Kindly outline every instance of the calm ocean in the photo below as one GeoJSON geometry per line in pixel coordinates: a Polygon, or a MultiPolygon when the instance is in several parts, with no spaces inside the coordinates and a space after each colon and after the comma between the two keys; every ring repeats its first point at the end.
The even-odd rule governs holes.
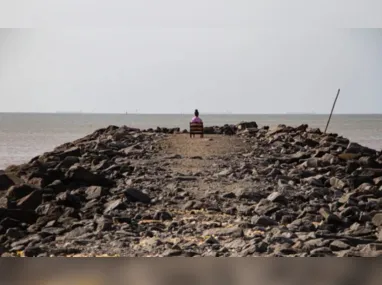
{"type": "MultiPolygon", "coordinates": [[[[145,115],[123,114],[26,114],[0,113],[0,169],[12,164],[17,164],[25,162],[35,156],[51,150],[60,144],[74,140],[90,133],[97,129],[112,125],[125,125],[139,128],[173,127],[187,128],[191,115],[145,115]]],[[[330,126],[328,131],[337,133],[361,144],[380,150],[382,146],[382,115],[333,115],[330,126]]],[[[305,123],[312,127],[318,127],[324,130],[328,116],[324,115],[201,115],[206,125],[221,125],[227,123],[233,124],[242,121],[255,121],[261,126],[268,125],[272,127],[278,124],[283,124],[295,126],[305,123]]]]}

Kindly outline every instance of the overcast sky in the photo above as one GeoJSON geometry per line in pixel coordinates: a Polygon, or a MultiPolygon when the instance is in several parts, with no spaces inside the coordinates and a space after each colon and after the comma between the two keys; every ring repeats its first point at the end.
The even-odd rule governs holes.
{"type": "Polygon", "coordinates": [[[382,113],[382,29],[306,29],[231,27],[222,28],[182,27],[177,28],[152,26],[129,28],[91,28],[0,30],[0,112],[39,112],[74,111],[108,113],[135,112],[146,113],[191,113],[196,107],[202,112],[225,113],[280,113],[303,112],[328,113],[339,87],[341,92],[335,113],[382,113]]]}

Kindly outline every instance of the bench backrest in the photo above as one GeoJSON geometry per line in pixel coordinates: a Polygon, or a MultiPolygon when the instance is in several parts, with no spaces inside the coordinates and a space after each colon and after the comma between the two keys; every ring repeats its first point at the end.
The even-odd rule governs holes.
{"type": "Polygon", "coordinates": [[[204,130],[204,128],[203,123],[190,123],[190,133],[195,134],[203,134],[204,130]]]}

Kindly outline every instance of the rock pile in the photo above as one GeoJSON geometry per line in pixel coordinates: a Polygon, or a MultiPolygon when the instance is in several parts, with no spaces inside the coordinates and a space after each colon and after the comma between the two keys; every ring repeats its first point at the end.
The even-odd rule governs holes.
{"type": "Polygon", "coordinates": [[[96,254],[117,254],[129,256],[364,256],[380,256],[382,251],[382,157],[380,152],[360,145],[336,134],[324,134],[318,129],[309,129],[307,125],[292,128],[281,124],[276,129],[258,128],[257,123],[243,123],[233,126],[206,128],[206,133],[237,135],[251,148],[251,152],[242,152],[226,157],[208,158],[215,166],[196,173],[185,175],[170,170],[171,161],[182,158],[178,155],[166,156],[159,142],[180,130],[160,128],[146,131],[125,127],[108,126],[74,142],[65,144],[22,165],[9,167],[0,173],[0,254],[7,256],[22,252],[26,256],[64,256],[81,253],[96,254]],[[207,191],[201,200],[193,192],[201,180],[204,184],[235,185],[230,191],[207,191]]]}

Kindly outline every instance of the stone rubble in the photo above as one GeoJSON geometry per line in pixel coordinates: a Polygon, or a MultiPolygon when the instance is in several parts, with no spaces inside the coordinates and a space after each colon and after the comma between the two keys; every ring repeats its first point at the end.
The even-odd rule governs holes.
{"type": "MultiPolygon", "coordinates": [[[[161,128],[145,130],[112,126],[99,130],[81,139],[60,146],[31,160],[23,165],[11,166],[0,172],[0,255],[5,256],[46,256],[72,256],[78,254],[99,255],[104,254],[126,256],[298,256],[302,257],[345,256],[374,257],[382,255],[382,156],[380,152],[358,144],[336,134],[324,134],[318,129],[311,129],[306,125],[295,127],[280,125],[276,129],[259,128],[255,122],[243,122],[237,125],[227,125],[220,127],[206,127],[204,133],[237,136],[252,148],[248,153],[239,152],[228,158],[220,157],[225,163],[218,168],[188,175],[171,172],[168,164],[183,157],[162,152],[160,142],[168,136],[179,135],[180,129],[161,128]],[[222,183],[249,183],[250,187],[238,187],[230,192],[211,191],[201,199],[194,195],[194,190],[182,187],[200,181],[222,183]]],[[[206,159],[195,155],[192,159],[196,161],[206,159]]]]}

